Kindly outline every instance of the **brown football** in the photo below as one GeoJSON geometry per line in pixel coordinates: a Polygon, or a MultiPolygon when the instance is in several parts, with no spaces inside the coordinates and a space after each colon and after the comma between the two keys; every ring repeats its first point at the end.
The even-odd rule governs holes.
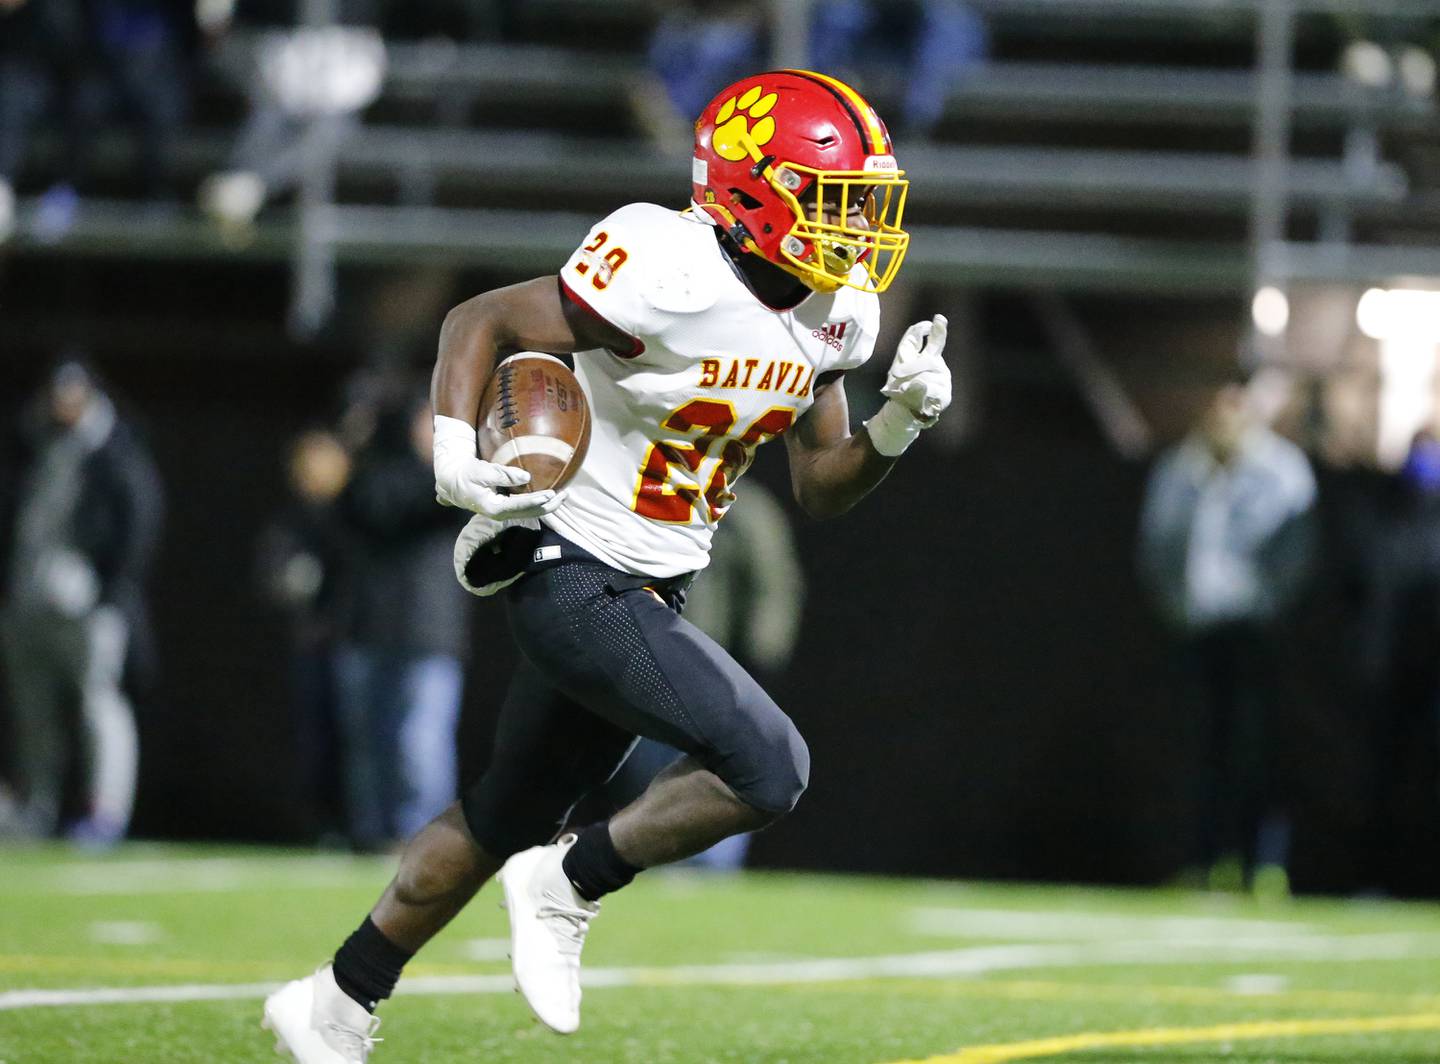
{"type": "Polygon", "coordinates": [[[477,431],[479,452],[482,459],[527,470],[533,479],[518,492],[561,488],[571,480],[585,458],[590,436],[591,420],[587,402],[575,374],[560,360],[547,354],[524,352],[509,357],[497,366],[482,397],[480,426],[477,431]]]}

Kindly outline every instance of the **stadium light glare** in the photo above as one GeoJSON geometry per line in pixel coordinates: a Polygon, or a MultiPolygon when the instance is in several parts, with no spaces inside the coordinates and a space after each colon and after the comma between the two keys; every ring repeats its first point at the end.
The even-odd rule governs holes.
{"type": "Polygon", "coordinates": [[[1384,289],[1376,287],[1365,291],[1356,307],[1356,322],[1362,333],[1378,342],[1379,387],[1377,417],[1376,456],[1382,468],[1395,469],[1402,464],[1417,430],[1431,423],[1435,413],[1436,385],[1440,369],[1440,292],[1417,289],[1384,289]]]}
{"type": "Polygon", "coordinates": [[[1258,332],[1267,337],[1277,337],[1283,334],[1288,326],[1290,315],[1289,301],[1285,292],[1275,286],[1264,286],[1256,291],[1252,301],[1252,319],[1258,332]]]}
{"type": "Polygon", "coordinates": [[[1371,288],[1364,293],[1357,304],[1356,320],[1361,332],[1372,339],[1420,345],[1440,345],[1440,292],[1419,290],[1371,288]]]}

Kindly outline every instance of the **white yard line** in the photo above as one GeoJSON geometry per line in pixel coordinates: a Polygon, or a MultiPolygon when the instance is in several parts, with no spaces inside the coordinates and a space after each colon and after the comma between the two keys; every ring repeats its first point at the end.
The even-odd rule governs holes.
{"type": "Polygon", "coordinates": [[[103,945],[128,946],[144,946],[153,944],[165,937],[163,929],[156,923],[141,921],[94,921],[88,925],[88,935],[92,942],[103,945]]]}
{"type": "Polygon", "coordinates": [[[240,858],[207,858],[176,860],[148,860],[81,863],[50,869],[17,890],[8,887],[3,893],[55,893],[72,896],[215,893],[274,889],[330,889],[369,886],[388,875],[390,864],[368,859],[313,857],[300,861],[276,863],[240,858]]]}
{"type": "Polygon", "coordinates": [[[1314,926],[1300,922],[1216,916],[1132,915],[1083,911],[920,907],[909,911],[908,929],[920,934],[984,939],[1066,941],[1085,939],[1113,939],[1118,936],[1162,939],[1236,935],[1304,935],[1314,932],[1314,926]]]}
{"type": "Polygon", "coordinates": [[[278,984],[254,983],[255,984],[179,985],[82,989],[44,989],[12,991],[0,994],[0,1011],[48,1007],[62,1007],[88,1005],[134,1004],[220,1001],[238,999],[259,999],[275,989],[278,984]]]}
{"type": "Polygon", "coordinates": [[[510,939],[506,938],[476,938],[465,941],[461,947],[461,951],[468,960],[483,962],[502,961],[508,959],[511,946],[510,939]]]}
{"type": "MultiPolygon", "coordinates": [[[[749,986],[840,982],[879,978],[937,978],[980,975],[1005,971],[1127,965],[1159,966],[1252,961],[1319,962],[1440,958],[1440,934],[1396,934],[1290,937],[1213,940],[1156,940],[1081,944],[996,946],[894,955],[764,963],[586,969],[581,980],[590,988],[658,986],[730,985],[749,986]]],[[[0,993],[0,1011],[50,1007],[260,999],[278,983],[176,985],[80,989],[19,990],[0,993]]],[[[398,991],[405,995],[451,995],[509,993],[514,981],[507,975],[413,977],[403,980],[398,991]]]]}
{"type": "Polygon", "coordinates": [[[1263,996],[1281,994],[1288,990],[1291,981],[1287,976],[1262,973],[1242,973],[1226,979],[1223,984],[1225,990],[1238,994],[1256,996],[1263,996]]]}

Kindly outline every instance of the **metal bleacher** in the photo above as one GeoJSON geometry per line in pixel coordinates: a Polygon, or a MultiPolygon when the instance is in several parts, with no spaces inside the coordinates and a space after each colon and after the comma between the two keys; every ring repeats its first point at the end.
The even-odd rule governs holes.
{"type": "MultiPolygon", "coordinates": [[[[948,104],[956,119],[978,116],[1018,120],[1156,121],[1187,124],[1247,123],[1253,115],[1256,80],[1253,71],[1204,69],[1182,66],[1073,63],[997,60],[955,89],[948,104]]],[[[575,96],[575,82],[568,73],[582,67],[588,105],[621,106],[636,69],[635,57],[584,54],[572,49],[532,45],[462,44],[400,43],[390,48],[387,96],[425,102],[442,93],[453,106],[483,99],[502,104],[569,104],[575,96]]],[[[1334,126],[1365,120],[1386,128],[1419,128],[1435,120],[1434,104],[1390,92],[1364,89],[1328,72],[1296,74],[1291,106],[1297,125],[1334,126]]]]}
{"type": "MultiPolygon", "coordinates": [[[[1250,230],[1261,164],[1249,150],[1260,85],[1254,36],[1267,0],[974,0],[991,20],[996,56],[954,90],[935,140],[901,145],[911,179],[912,267],[917,276],[941,281],[1242,291],[1255,273],[1250,230]],[[1243,62],[1196,63],[1213,40],[1218,55],[1243,62]],[[1053,39],[1058,59],[1033,59],[1053,39]]],[[[390,46],[384,94],[337,155],[339,201],[324,207],[325,225],[307,229],[339,262],[500,264],[520,270],[552,268],[597,214],[633,198],[681,205],[689,188],[687,158],[650,145],[629,117],[628,102],[641,74],[645,5],[607,0],[541,0],[531,6],[530,21],[569,20],[560,43],[481,44],[396,42],[390,46]],[[586,18],[612,34],[630,19],[636,47],[629,51],[586,48],[586,18]]],[[[1284,110],[1298,149],[1284,166],[1281,186],[1293,273],[1361,278],[1440,264],[1440,213],[1427,162],[1435,156],[1436,103],[1389,88],[1367,89],[1345,79],[1331,67],[1290,72],[1284,110]]],[[[246,243],[225,242],[190,210],[141,213],[121,201],[90,202],[67,241],[32,253],[291,256],[300,238],[299,208],[281,203],[266,209],[246,243]]],[[[178,164],[187,185],[224,166],[233,130],[200,128],[187,138],[178,164]]],[[[1301,32],[1347,6],[1336,0],[1282,0],[1296,6],[1301,32]]],[[[894,102],[903,86],[878,70],[864,86],[881,106],[894,102]]],[[[119,141],[98,153],[118,167],[127,153],[119,141]]],[[[1390,9],[1390,0],[1372,0],[1371,14],[1390,9]]]]}
{"type": "MultiPolygon", "coordinates": [[[[381,189],[387,200],[408,205],[429,205],[432,191],[447,187],[480,201],[504,202],[519,190],[526,199],[590,197],[602,204],[619,196],[669,203],[688,188],[689,162],[658,151],[644,139],[587,137],[548,132],[371,126],[362,128],[339,148],[342,176],[381,189]]],[[[953,208],[1011,206],[1040,208],[1060,202],[1071,208],[1172,211],[1211,210],[1243,213],[1250,194],[1253,170],[1247,157],[1217,152],[1180,152],[1030,147],[916,145],[905,151],[905,166],[912,179],[910,209],[942,214],[953,208]]],[[[1292,162],[1288,182],[1294,207],[1303,210],[1342,204],[1354,210],[1400,206],[1408,201],[1410,185],[1397,165],[1381,162],[1358,181],[1340,160],[1303,159],[1292,162]]],[[[229,144],[224,136],[199,135],[186,139],[177,161],[183,174],[194,177],[224,166],[229,144]]],[[[123,137],[113,135],[100,143],[101,158],[118,167],[129,151],[123,137]]]]}

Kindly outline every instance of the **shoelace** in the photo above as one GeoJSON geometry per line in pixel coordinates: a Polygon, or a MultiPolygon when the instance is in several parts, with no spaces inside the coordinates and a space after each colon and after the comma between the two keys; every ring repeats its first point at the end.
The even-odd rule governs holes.
{"type": "Polygon", "coordinates": [[[573,906],[552,891],[546,890],[542,896],[548,904],[537,907],[537,914],[557,937],[561,952],[578,960],[590,920],[594,915],[593,911],[573,906]]]}
{"type": "Polygon", "coordinates": [[[382,1021],[374,1016],[367,1031],[357,1030],[336,1021],[327,1021],[326,1028],[338,1036],[339,1045],[335,1047],[348,1054],[355,1054],[361,1062],[367,1061],[375,1045],[385,1040],[374,1036],[382,1021]]]}

